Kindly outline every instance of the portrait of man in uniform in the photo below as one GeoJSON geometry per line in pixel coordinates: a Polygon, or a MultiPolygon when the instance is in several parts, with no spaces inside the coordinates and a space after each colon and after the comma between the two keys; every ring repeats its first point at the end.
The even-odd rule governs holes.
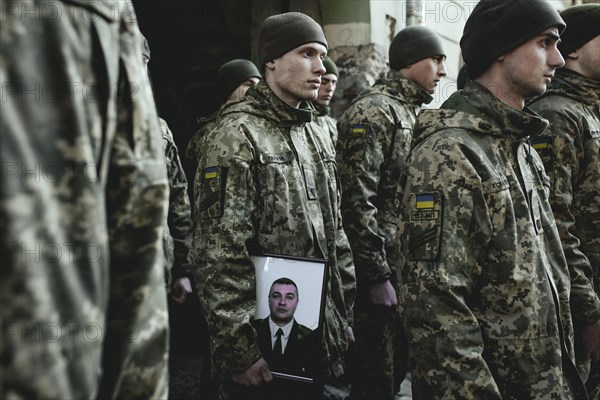
{"type": "Polygon", "coordinates": [[[294,281],[286,277],[282,277],[275,280],[271,285],[268,296],[269,314],[266,318],[257,320],[258,343],[261,351],[271,370],[293,375],[305,376],[310,374],[311,369],[309,355],[315,351],[310,349],[310,339],[313,331],[296,320],[294,316],[300,300],[298,288],[294,281]]]}
{"type": "Polygon", "coordinates": [[[305,391],[309,389],[311,383],[318,383],[320,379],[319,371],[321,356],[321,332],[324,315],[324,306],[326,295],[327,262],[325,260],[263,254],[252,258],[256,273],[256,309],[252,324],[256,332],[258,345],[262,356],[267,363],[275,379],[271,388],[278,387],[273,393],[283,393],[278,389],[284,389],[287,398],[291,389],[294,394],[310,398],[312,394],[305,391]]]}

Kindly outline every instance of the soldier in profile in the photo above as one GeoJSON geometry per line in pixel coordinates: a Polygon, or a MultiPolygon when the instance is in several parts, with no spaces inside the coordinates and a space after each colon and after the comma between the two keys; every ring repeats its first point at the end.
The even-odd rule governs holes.
{"type": "Polygon", "coordinates": [[[565,64],[557,46],[566,24],[550,3],[544,0],[481,0],[468,18],[460,44],[469,76],[463,89],[455,93],[437,110],[422,110],[415,125],[413,145],[400,180],[398,196],[400,215],[398,227],[399,264],[401,268],[399,305],[410,348],[412,389],[414,398],[483,399],[587,399],[585,389],[574,364],[573,328],[569,303],[570,285],[568,270],[549,200],[548,179],[540,158],[530,145],[528,137],[542,134],[549,122],[525,107],[525,99],[544,93],[555,72],[565,64]]]}

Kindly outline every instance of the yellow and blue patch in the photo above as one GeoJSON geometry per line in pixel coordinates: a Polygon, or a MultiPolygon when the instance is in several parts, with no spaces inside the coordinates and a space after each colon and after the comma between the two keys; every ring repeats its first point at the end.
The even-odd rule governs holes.
{"type": "Polygon", "coordinates": [[[416,209],[433,209],[434,207],[434,194],[417,194],[416,197],[416,209]]]}
{"type": "Polygon", "coordinates": [[[367,126],[362,124],[352,125],[351,132],[354,134],[362,134],[366,133],[367,129],[367,126]]]}
{"type": "Polygon", "coordinates": [[[551,144],[551,137],[549,136],[543,136],[539,137],[536,137],[531,139],[531,146],[536,150],[544,150],[549,148],[551,144]]]}
{"type": "Polygon", "coordinates": [[[411,193],[408,203],[411,209],[407,210],[410,214],[409,220],[405,235],[405,239],[407,243],[408,259],[415,261],[431,261],[437,259],[439,255],[442,231],[442,217],[443,213],[441,196],[439,192],[431,192],[427,193],[411,193]]]}
{"type": "Polygon", "coordinates": [[[201,219],[213,218],[217,218],[223,215],[225,189],[226,189],[226,183],[227,169],[219,166],[210,166],[212,167],[207,167],[202,170],[202,176],[200,192],[200,197],[198,205],[198,213],[201,219]]]}
{"type": "Polygon", "coordinates": [[[204,169],[204,179],[213,179],[218,177],[218,169],[215,165],[214,167],[208,167],[204,169]]]}

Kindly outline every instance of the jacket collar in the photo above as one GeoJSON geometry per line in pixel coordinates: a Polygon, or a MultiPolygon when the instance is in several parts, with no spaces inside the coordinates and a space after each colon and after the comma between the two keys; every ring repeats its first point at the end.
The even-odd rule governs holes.
{"type": "Polygon", "coordinates": [[[372,88],[368,89],[359,95],[357,99],[371,95],[380,94],[393,98],[401,102],[419,106],[423,104],[429,104],[434,98],[426,91],[411,80],[401,75],[399,71],[391,70],[388,73],[386,78],[381,78],[374,84],[372,88]]]}
{"type": "Polygon", "coordinates": [[[557,71],[554,79],[545,95],[557,94],[566,96],[590,106],[600,106],[600,82],[586,77],[574,71],[564,68],[557,70],[557,71]]]}
{"type": "Polygon", "coordinates": [[[297,109],[292,107],[276,96],[269,86],[263,80],[259,84],[251,88],[247,91],[246,96],[253,107],[260,109],[264,113],[266,117],[278,122],[284,126],[296,125],[310,122],[313,120],[313,116],[315,109],[309,101],[303,101],[297,109]]]}
{"type": "Polygon", "coordinates": [[[548,121],[526,108],[521,111],[513,108],[505,104],[492,95],[486,88],[476,82],[468,81],[463,90],[456,92],[437,110],[425,110],[420,113],[414,128],[414,134],[415,144],[419,143],[437,131],[448,128],[464,129],[473,131],[480,135],[488,135],[500,137],[511,137],[515,140],[520,140],[528,136],[536,136],[542,133],[549,125],[548,121]]]}

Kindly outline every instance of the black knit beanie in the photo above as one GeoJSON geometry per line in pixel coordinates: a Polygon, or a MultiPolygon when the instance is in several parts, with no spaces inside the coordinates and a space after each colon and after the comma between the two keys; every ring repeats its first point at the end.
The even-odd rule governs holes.
{"type": "Polygon", "coordinates": [[[234,59],[224,64],[219,68],[218,75],[218,79],[219,87],[222,88],[222,94],[226,100],[238,86],[252,77],[262,78],[261,74],[253,62],[245,59],[234,59]]]}
{"type": "Polygon", "coordinates": [[[441,40],[437,34],[431,30],[423,26],[409,26],[398,33],[393,39],[389,49],[389,60],[390,68],[397,71],[407,66],[415,63],[423,59],[436,56],[445,56],[441,40]]]}
{"type": "Polygon", "coordinates": [[[581,47],[600,34],[600,4],[584,4],[567,8],[559,13],[567,25],[567,27],[561,36],[561,41],[558,46],[561,53],[565,58],[572,52],[581,47]]]}
{"type": "Polygon", "coordinates": [[[264,20],[259,30],[258,37],[258,52],[260,67],[263,68],[265,63],[285,54],[297,47],[307,43],[317,42],[327,47],[327,41],[320,25],[310,17],[304,14],[297,12],[290,12],[271,16],[264,20]]]}
{"type": "Polygon", "coordinates": [[[338,69],[336,65],[331,58],[327,57],[326,56],[323,60],[323,64],[326,70],[325,74],[333,74],[339,77],[339,73],[338,69]]]}
{"type": "Polygon", "coordinates": [[[476,6],[466,22],[460,44],[464,60],[467,65],[469,78],[474,79],[478,77],[488,69],[496,58],[512,50],[546,29],[552,27],[558,27],[560,32],[565,28],[565,24],[559,14],[547,0],[481,0],[476,6]]]}

